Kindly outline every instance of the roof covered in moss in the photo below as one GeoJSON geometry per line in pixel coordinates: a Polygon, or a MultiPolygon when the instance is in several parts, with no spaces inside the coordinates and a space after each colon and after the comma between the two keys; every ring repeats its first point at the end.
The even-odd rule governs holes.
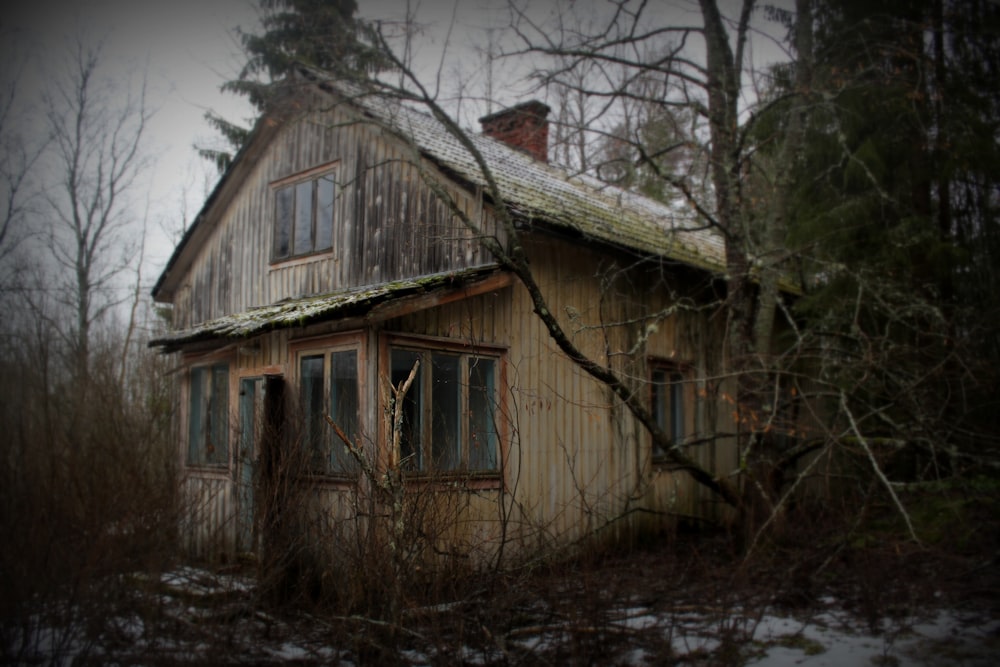
{"type": "Polygon", "coordinates": [[[275,329],[303,326],[335,317],[366,316],[378,305],[391,301],[464,287],[498,272],[496,266],[433,274],[375,285],[353,287],[326,294],[285,301],[214,319],[187,329],[173,331],[152,340],[150,346],[160,347],[168,351],[179,349],[183,345],[211,340],[244,338],[275,329]]]}

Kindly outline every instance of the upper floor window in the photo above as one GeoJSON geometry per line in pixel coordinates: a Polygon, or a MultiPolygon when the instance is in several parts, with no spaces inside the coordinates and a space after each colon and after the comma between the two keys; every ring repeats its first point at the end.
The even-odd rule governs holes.
{"type": "Polygon", "coordinates": [[[334,209],[336,190],[333,171],[328,171],[308,178],[281,185],[275,191],[274,259],[279,260],[328,250],[332,247],[333,233],[334,209]]]}
{"type": "Polygon", "coordinates": [[[187,461],[189,465],[226,465],[228,461],[229,419],[229,364],[219,363],[209,366],[195,367],[190,370],[188,424],[189,432],[187,461]]]}
{"type": "MultiPolygon", "coordinates": [[[[682,443],[687,435],[686,412],[687,401],[686,397],[691,388],[680,368],[673,364],[660,363],[653,366],[651,376],[651,408],[657,424],[674,443],[682,443]]],[[[653,454],[654,458],[661,458],[666,454],[662,448],[654,446],[653,454]]]]}
{"type": "Polygon", "coordinates": [[[499,359],[495,357],[434,350],[390,348],[391,380],[393,386],[400,386],[417,366],[414,379],[401,404],[402,422],[399,457],[407,469],[429,472],[495,472],[499,466],[499,443],[497,419],[497,380],[499,359]]]}
{"type": "Polygon", "coordinates": [[[299,358],[299,387],[304,431],[302,441],[309,450],[313,468],[318,471],[336,474],[346,474],[357,470],[357,462],[345,444],[326,420],[327,416],[336,424],[354,445],[358,445],[360,407],[359,394],[358,355],[356,349],[343,349],[317,353],[304,353],[299,358]]]}

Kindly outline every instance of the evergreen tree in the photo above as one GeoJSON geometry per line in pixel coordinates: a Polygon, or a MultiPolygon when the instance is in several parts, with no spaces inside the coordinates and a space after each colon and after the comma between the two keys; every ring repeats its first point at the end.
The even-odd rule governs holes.
{"type": "MultiPolygon", "coordinates": [[[[852,398],[854,414],[868,414],[863,429],[928,446],[993,447],[997,374],[982,358],[996,360],[997,278],[994,268],[1000,262],[996,201],[1000,130],[996,81],[1000,35],[996,28],[1000,9],[994,5],[943,0],[923,4],[902,0],[843,0],[823,3],[817,13],[817,79],[825,92],[824,102],[813,106],[804,162],[796,180],[789,241],[793,247],[806,249],[801,255],[812,283],[799,308],[810,324],[811,339],[823,353],[822,374],[852,398]]],[[[781,113],[757,128],[761,135],[780,132],[781,113]]]]}
{"type": "MultiPolygon", "coordinates": [[[[364,77],[387,68],[384,54],[372,45],[371,34],[373,28],[357,18],[357,4],[355,0],[259,0],[263,13],[261,34],[239,31],[248,59],[238,79],[226,83],[222,89],[247,97],[260,113],[264,113],[272,102],[291,90],[297,81],[296,68],[304,66],[323,70],[342,78],[364,77]]],[[[234,155],[248,138],[251,131],[209,112],[205,117],[223,136],[227,149],[198,148],[199,154],[214,163],[221,173],[227,169],[234,155]]]]}
{"type": "Polygon", "coordinates": [[[327,71],[339,77],[366,76],[387,67],[384,55],[368,39],[371,27],[356,17],[358,7],[355,0],[260,0],[265,15],[262,20],[264,32],[260,34],[240,33],[249,58],[238,80],[226,84],[227,89],[246,95],[259,110],[265,109],[275,90],[293,81],[295,68],[303,65],[327,71]]]}

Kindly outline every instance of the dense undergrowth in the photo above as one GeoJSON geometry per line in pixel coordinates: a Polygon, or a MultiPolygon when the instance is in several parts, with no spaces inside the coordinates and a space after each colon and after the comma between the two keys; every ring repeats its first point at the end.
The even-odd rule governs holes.
{"type": "MultiPolygon", "coordinates": [[[[273,663],[320,664],[661,664],[741,665],[758,659],[776,646],[810,655],[826,648],[800,629],[762,638],[761,629],[781,618],[842,618],[887,642],[936,609],[963,610],[986,622],[998,614],[1000,487],[993,478],[980,478],[899,489],[921,543],[913,542],[893,503],[872,490],[861,513],[833,503],[800,504],[749,557],[736,547],[744,542],[723,531],[677,532],[632,547],[594,548],[567,557],[488,573],[432,572],[400,592],[397,620],[372,614],[345,598],[291,596],[278,606],[258,583],[253,561],[186,567],[175,557],[144,569],[142,559],[116,560],[110,552],[102,562],[121,568],[80,571],[78,579],[67,578],[59,590],[38,591],[3,621],[3,660],[8,663],[141,664],[273,663]]],[[[329,572],[354,587],[382,587],[382,595],[396,589],[373,571],[329,572]]]]}

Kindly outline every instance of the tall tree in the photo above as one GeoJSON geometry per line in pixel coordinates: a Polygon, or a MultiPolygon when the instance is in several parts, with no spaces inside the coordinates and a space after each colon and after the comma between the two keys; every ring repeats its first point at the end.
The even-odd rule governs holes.
{"type": "MultiPolygon", "coordinates": [[[[296,75],[296,67],[306,66],[363,76],[384,69],[386,65],[385,59],[368,37],[369,27],[355,18],[358,8],[355,0],[260,0],[262,33],[238,31],[248,59],[238,78],[223,85],[223,90],[246,96],[261,114],[274,100],[295,86],[299,79],[296,75]]],[[[204,117],[221,134],[225,144],[225,148],[196,147],[200,156],[212,162],[221,173],[227,169],[235,154],[249,137],[251,131],[210,111],[204,117]]]]}
{"type": "Polygon", "coordinates": [[[44,136],[33,141],[23,127],[26,111],[23,107],[24,99],[22,81],[27,59],[17,36],[11,31],[2,31],[2,35],[5,42],[3,56],[4,66],[0,72],[0,294],[9,287],[17,268],[13,260],[28,234],[26,222],[32,206],[37,200],[37,190],[32,185],[30,177],[47,143],[44,136]]]}
{"type": "Polygon", "coordinates": [[[993,417],[997,376],[983,360],[996,357],[995,336],[982,334],[996,328],[997,316],[997,264],[997,142],[981,139],[1000,136],[1000,97],[994,84],[1000,44],[997,7],[984,3],[938,1],[918,4],[889,0],[862,3],[844,0],[823,5],[818,17],[817,39],[823,56],[821,76],[829,83],[824,103],[815,107],[805,160],[794,185],[793,241],[809,250],[802,257],[815,280],[799,308],[813,325],[808,333],[831,353],[816,363],[847,397],[843,407],[859,416],[852,430],[882,434],[931,451],[996,449],[993,417]]]}
{"type": "Polygon", "coordinates": [[[728,322],[726,358],[729,372],[736,377],[739,435],[742,451],[750,452],[768,427],[763,411],[771,392],[773,328],[780,297],[779,283],[787,273],[788,254],[784,251],[787,213],[778,196],[786,187],[803,147],[805,112],[813,97],[811,0],[801,0],[785,15],[790,26],[789,45],[796,61],[795,86],[782,107],[791,130],[773,138],[771,150],[783,157],[757,165],[757,151],[747,137],[765,100],[749,100],[745,94],[753,77],[762,75],[750,61],[748,47],[758,14],[755,0],[745,0],[737,5],[709,0],[699,0],[697,20],[677,22],[678,14],[659,13],[651,3],[607,2],[608,20],[589,32],[578,29],[550,30],[533,22],[528,11],[516,13],[515,26],[526,54],[551,59],[539,76],[554,79],[591,99],[620,101],[621,105],[641,104],[651,121],[618,136],[634,159],[633,169],[641,170],[646,191],[672,192],[686,199],[707,226],[715,228],[725,239],[726,259],[724,312],[728,322]],[[652,136],[658,122],[686,117],[692,120],[689,139],[652,136]],[[750,205],[749,179],[767,183],[767,199],[780,201],[763,216],[750,205]],[[623,76],[595,81],[571,76],[575,67],[595,66],[623,71],[623,76]],[[709,187],[703,189],[693,173],[677,167],[704,159],[709,187]],[[671,161],[671,154],[686,153],[692,157],[671,161]]]}

